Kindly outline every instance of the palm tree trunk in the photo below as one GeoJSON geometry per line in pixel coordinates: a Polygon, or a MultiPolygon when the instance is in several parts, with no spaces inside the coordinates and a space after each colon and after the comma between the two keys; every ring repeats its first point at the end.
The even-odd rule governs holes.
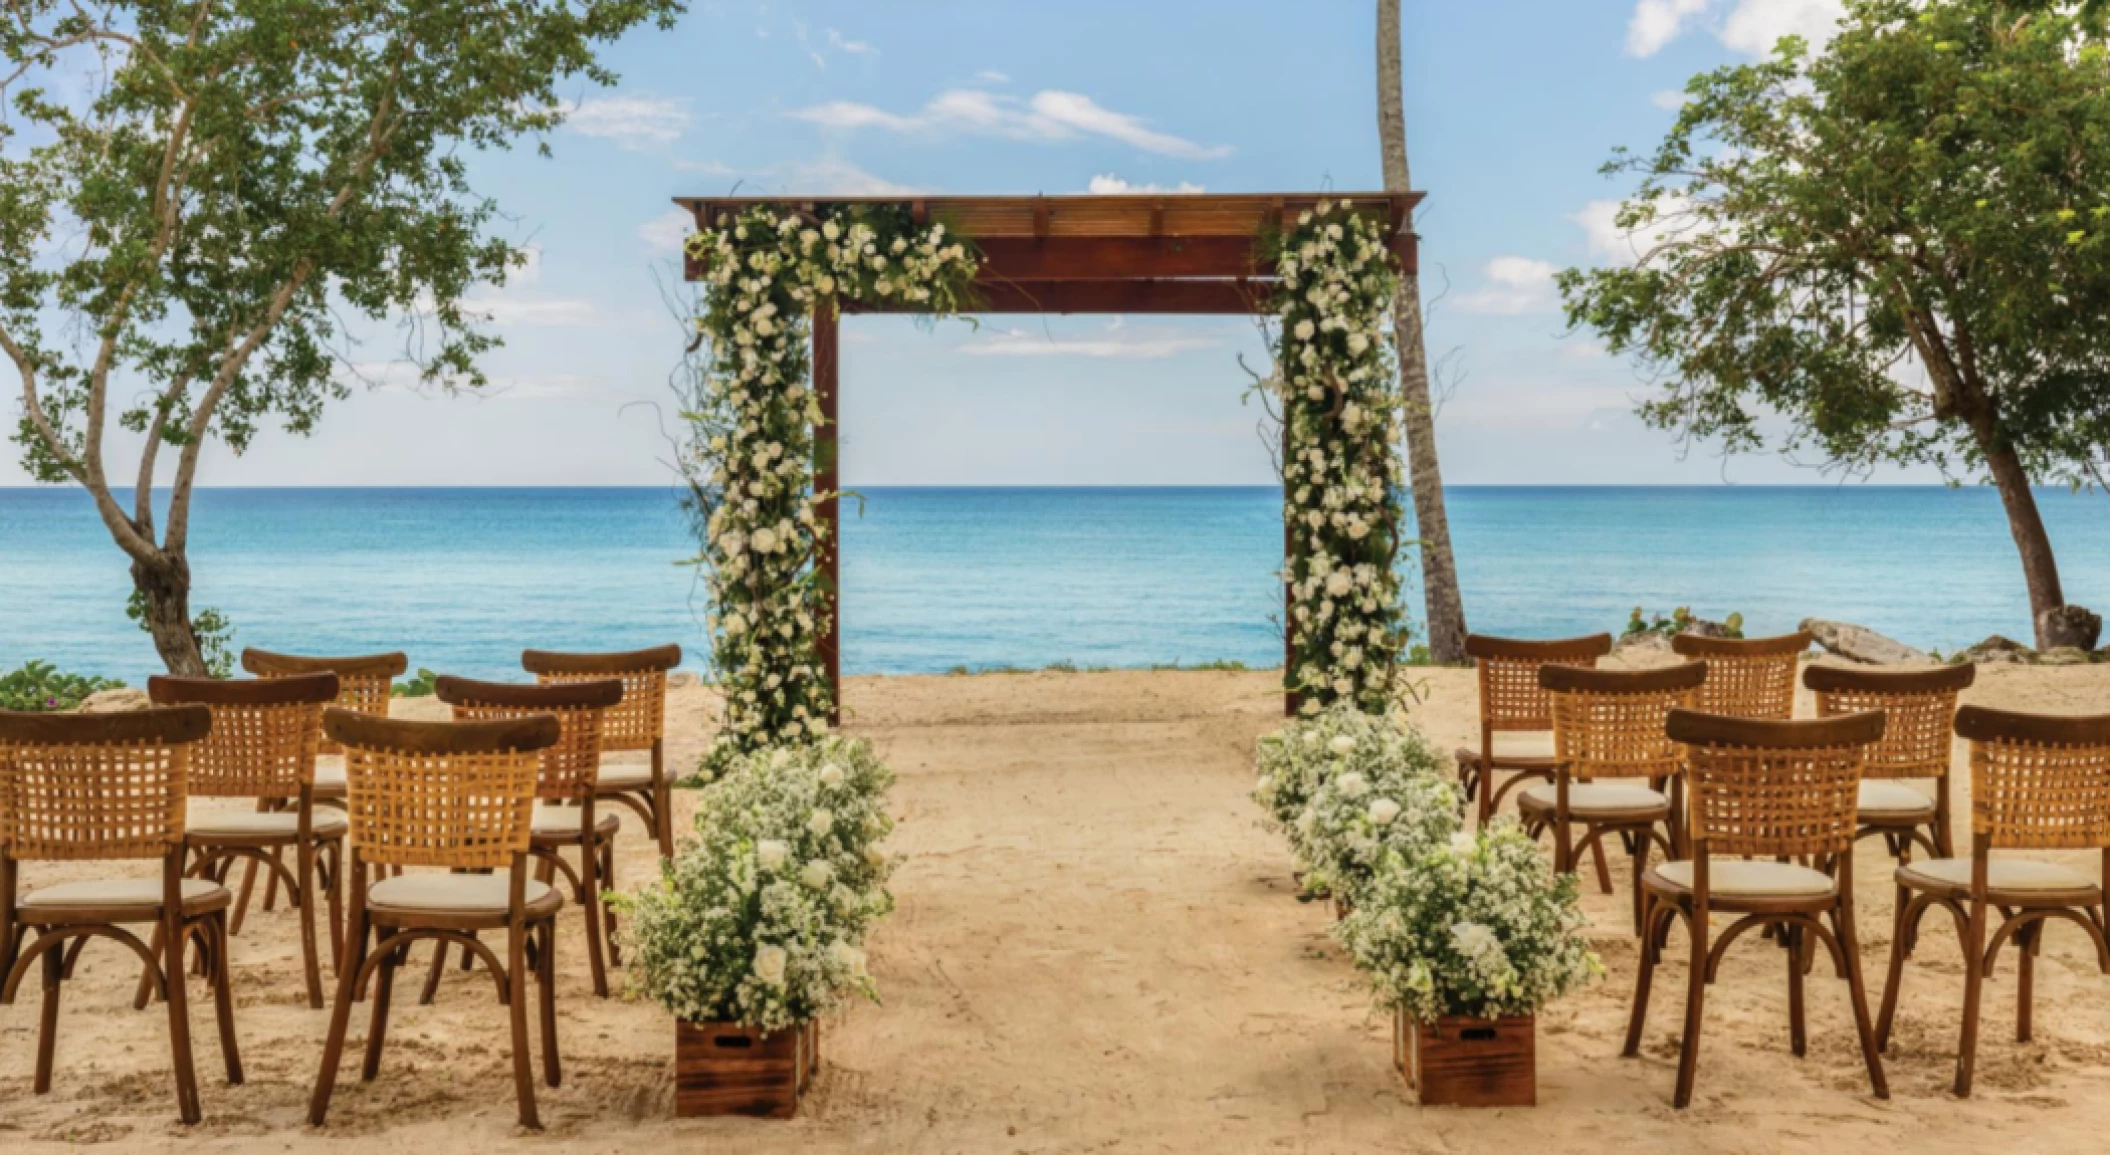
{"type": "MultiPolygon", "coordinates": [[[[1461,665],[1465,660],[1466,624],[1450,537],[1435,433],[1418,272],[1406,273],[1396,303],[1395,328],[1405,412],[1404,421],[1410,483],[1422,553],[1422,572],[1430,653],[1434,662],[1461,665]]],[[[1405,132],[1401,71],[1400,0],[1378,0],[1378,114],[1385,188],[1395,193],[1412,190],[1405,132]]]]}

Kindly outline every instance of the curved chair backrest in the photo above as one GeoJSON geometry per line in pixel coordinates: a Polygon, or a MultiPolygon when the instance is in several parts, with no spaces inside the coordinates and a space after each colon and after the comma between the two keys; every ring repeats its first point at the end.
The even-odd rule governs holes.
{"type": "Polygon", "coordinates": [[[502,870],[528,848],[541,751],[559,742],[562,730],[556,718],[546,715],[496,722],[418,722],[375,718],[335,707],[324,712],[324,733],[345,748],[351,834],[359,859],[373,864],[502,870]]]}
{"type": "Polygon", "coordinates": [[[1556,761],[1573,780],[1586,781],[1601,777],[1667,778],[1679,771],[1682,750],[1665,732],[1670,710],[1690,706],[1707,673],[1706,662],[1691,662],[1675,666],[1635,671],[1597,669],[1552,665],[1540,668],[1540,685],[1551,694],[1556,761]]]}
{"type": "Polygon", "coordinates": [[[338,677],[332,673],[319,673],[268,679],[242,680],[157,676],[149,678],[148,694],[157,705],[204,705],[212,714],[211,732],[192,750],[188,791],[191,796],[275,798],[293,798],[312,783],[321,730],[321,709],[339,695],[338,677]]]}
{"type": "Polygon", "coordinates": [[[619,677],[623,683],[623,701],[608,711],[602,722],[601,745],[605,751],[649,750],[664,738],[667,673],[681,662],[682,650],[677,644],[643,650],[618,653],[590,654],[527,650],[522,655],[523,668],[545,684],[619,677]]]}
{"type": "Polygon", "coordinates": [[[205,707],[192,705],[103,714],[30,714],[0,711],[0,855],[17,860],[92,860],[164,858],[183,842],[186,789],[191,750],[212,728],[212,716],[205,707]]]}
{"type": "Polygon", "coordinates": [[[1757,639],[1732,639],[1680,633],[1671,638],[1673,653],[1707,661],[1710,673],[1699,694],[1699,708],[1706,712],[1744,718],[1783,720],[1793,718],[1798,658],[1811,647],[1813,636],[1802,630],[1793,634],[1757,639]]]}
{"type": "Polygon", "coordinates": [[[2064,716],[2019,713],[1967,706],[1956,712],[1955,732],[1970,742],[1973,835],[1995,848],[2040,849],[2110,849],[2110,715],[2064,716]]]}
{"type": "Polygon", "coordinates": [[[598,780],[603,722],[606,712],[620,703],[624,688],[621,679],[529,684],[494,683],[443,675],[435,681],[435,695],[452,707],[456,722],[487,722],[546,715],[556,717],[563,733],[558,742],[541,752],[538,797],[548,800],[581,801],[591,797],[598,780]]]}
{"type": "Polygon", "coordinates": [[[1684,746],[1690,785],[1690,832],[1708,853],[1765,856],[1850,854],[1857,829],[1859,783],[1868,748],[1881,739],[1886,718],[1879,712],[1805,721],[1754,720],[1681,709],[1670,712],[1666,724],[1667,735],[1684,746]]]}
{"type": "MultiPolygon", "coordinates": [[[[324,672],[336,674],[340,681],[336,707],[380,718],[388,717],[393,679],[408,669],[408,657],[400,652],[344,657],[312,657],[280,654],[246,647],[240,657],[243,669],[264,678],[283,677],[324,672]]],[[[340,746],[326,738],[319,746],[320,753],[342,753],[340,746]]]]}
{"type": "Polygon", "coordinates": [[[1476,660],[1480,718],[1483,729],[1492,731],[1547,730],[1553,727],[1551,697],[1538,681],[1540,668],[1549,665],[1592,667],[1612,649],[1612,638],[1608,633],[1584,637],[1545,641],[1501,638],[1481,635],[1468,635],[1465,652],[1476,660]]]}
{"type": "Polygon", "coordinates": [[[1976,665],[1966,663],[1920,670],[1892,671],[1812,664],[1804,670],[1803,682],[1814,694],[1818,718],[1833,717],[1875,710],[1885,713],[1887,720],[1883,738],[1871,751],[1863,773],[1866,778],[1941,778],[1949,772],[1958,694],[1975,682],[1976,665]]]}

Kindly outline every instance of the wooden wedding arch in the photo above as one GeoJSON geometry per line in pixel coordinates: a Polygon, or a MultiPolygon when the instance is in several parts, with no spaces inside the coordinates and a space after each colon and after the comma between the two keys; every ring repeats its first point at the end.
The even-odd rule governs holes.
{"type": "MultiPolygon", "coordinates": [[[[983,259],[974,285],[980,304],[975,313],[1028,314],[1251,315],[1270,312],[1277,286],[1266,240],[1320,201],[1347,202],[1378,219],[1403,271],[1419,268],[1412,214],[1424,193],[1398,193],[1195,194],[1124,196],[833,197],[675,198],[703,231],[720,217],[759,205],[818,218],[843,205],[893,205],[909,213],[917,223],[939,222],[978,245],[983,259]]],[[[831,313],[812,318],[812,384],[824,419],[815,436],[814,489],[831,495],[837,488],[839,376],[838,318],[831,313]]],[[[841,706],[840,509],[832,497],[819,503],[827,544],[820,558],[829,613],[821,648],[831,691],[831,724],[839,723],[841,706]]],[[[843,302],[843,312],[902,313],[913,311],[892,303],[843,302]]],[[[703,264],[693,257],[684,262],[687,280],[702,280],[703,264]]],[[[1285,713],[1295,714],[1296,695],[1285,693],[1285,713]]],[[[1295,652],[1285,627],[1286,663],[1295,652]]]]}

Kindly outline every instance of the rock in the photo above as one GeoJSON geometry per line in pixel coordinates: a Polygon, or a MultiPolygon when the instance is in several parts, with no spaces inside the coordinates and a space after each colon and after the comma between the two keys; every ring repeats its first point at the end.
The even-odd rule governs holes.
{"type": "Polygon", "coordinates": [[[2066,605],[2049,610],[2039,616],[2036,623],[2039,640],[2045,650],[2070,647],[2086,651],[2094,649],[2098,643],[2102,630],[2102,617],[2082,606],[2066,605]]]}
{"type": "Polygon", "coordinates": [[[2036,664],[2046,666],[2064,666],[2089,664],[2092,660],[2090,652],[2074,646],[2061,646],[2042,651],[2035,657],[2036,664]]]}
{"type": "Polygon", "coordinates": [[[1620,653],[1671,652],[1671,643],[1669,638],[1663,634],[1652,632],[1644,632],[1622,636],[1619,640],[1616,648],[1620,653]]]}
{"type": "Polygon", "coordinates": [[[151,704],[148,694],[144,690],[123,687],[95,692],[83,700],[76,711],[82,713],[101,713],[124,712],[147,709],[151,704]]]}
{"type": "Polygon", "coordinates": [[[2028,647],[2007,637],[1995,634],[1954,656],[1956,662],[1971,662],[1983,665],[1998,664],[2025,664],[2034,661],[2038,655],[2028,647]]]}
{"type": "Polygon", "coordinates": [[[1731,630],[1729,626],[1725,624],[1695,617],[1688,620],[1681,633],[1713,638],[1734,638],[1737,632],[1731,630]]]}
{"type": "Polygon", "coordinates": [[[1924,664],[1933,662],[1932,656],[1860,625],[1810,618],[1800,622],[1800,628],[1810,633],[1818,645],[1828,652],[1853,661],[1871,664],[1924,664]]]}

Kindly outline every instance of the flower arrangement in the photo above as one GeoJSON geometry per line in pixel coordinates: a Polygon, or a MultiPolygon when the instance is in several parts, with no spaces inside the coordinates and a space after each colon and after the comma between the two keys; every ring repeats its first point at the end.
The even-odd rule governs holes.
{"type": "Polygon", "coordinates": [[[938,223],[918,225],[904,209],[876,206],[843,207],[817,218],[756,205],[688,238],[684,251],[705,266],[704,308],[697,320],[704,353],[685,415],[693,430],[682,464],[690,486],[690,510],[698,525],[711,605],[712,663],[724,693],[725,715],[720,738],[705,760],[712,765],[777,745],[807,741],[824,729],[832,702],[817,642],[827,629],[827,606],[816,561],[826,547],[817,504],[839,495],[814,491],[814,429],[824,418],[810,384],[810,318],[844,300],[897,302],[938,315],[961,312],[980,261],[976,249],[938,223]]]}
{"type": "Polygon", "coordinates": [[[1532,1015],[1549,1002],[1603,973],[1602,963],[1586,945],[1575,874],[1552,875],[1537,845],[1513,821],[1476,833],[1460,832],[1417,859],[1388,854],[1351,913],[1335,929],[1336,936],[1371,981],[1378,1004],[1421,1023],[1455,1015],[1487,1019],[1532,1015]]]}
{"type": "Polygon", "coordinates": [[[866,741],[829,736],[801,745],[729,759],[720,778],[701,792],[694,825],[701,836],[663,865],[660,883],[615,899],[628,918],[625,933],[634,955],[631,985],[687,1022],[733,1022],[765,1033],[811,1021],[853,995],[877,1000],[877,989],[865,965],[865,940],[870,930],[894,905],[886,884],[893,865],[878,846],[894,826],[883,805],[894,777],[866,741]]]}
{"type": "Polygon", "coordinates": [[[1454,785],[1444,776],[1442,760],[1420,732],[1397,715],[1379,716],[1365,713],[1351,702],[1338,702],[1331,708],[1292,722],[1261,740],[1254,797],[1267,813],[1269,823],[1285,834],[1299,865],[1307,894],[1329,893],[1352,904],[1388,851],[1413,859],[1446,839],[1460,827],[1460,801],[1454,785]]]}
{"type": "Polygon", "coordinates": [[[1279,403],[1286,436],[1282,470],[1290,548],[1285,577],[1292,593],[1288,625],[1294,653],[1284,679],[1313,713],[1336,700],[1349,700],[1374,713],[1391,705],[1394,673],[1409,638],[1395,563],[1402,543],[1403,512],[1397,492],[1404,475],[1399,453],[1404,403],[1393,358],[1390,324],[1399,281],[1398,267],[1376,221],[1339,202],[1319,202],[1277,240],[1276,254],[1280,285],[1274,374],[1267,383],[1279,403]]]}

